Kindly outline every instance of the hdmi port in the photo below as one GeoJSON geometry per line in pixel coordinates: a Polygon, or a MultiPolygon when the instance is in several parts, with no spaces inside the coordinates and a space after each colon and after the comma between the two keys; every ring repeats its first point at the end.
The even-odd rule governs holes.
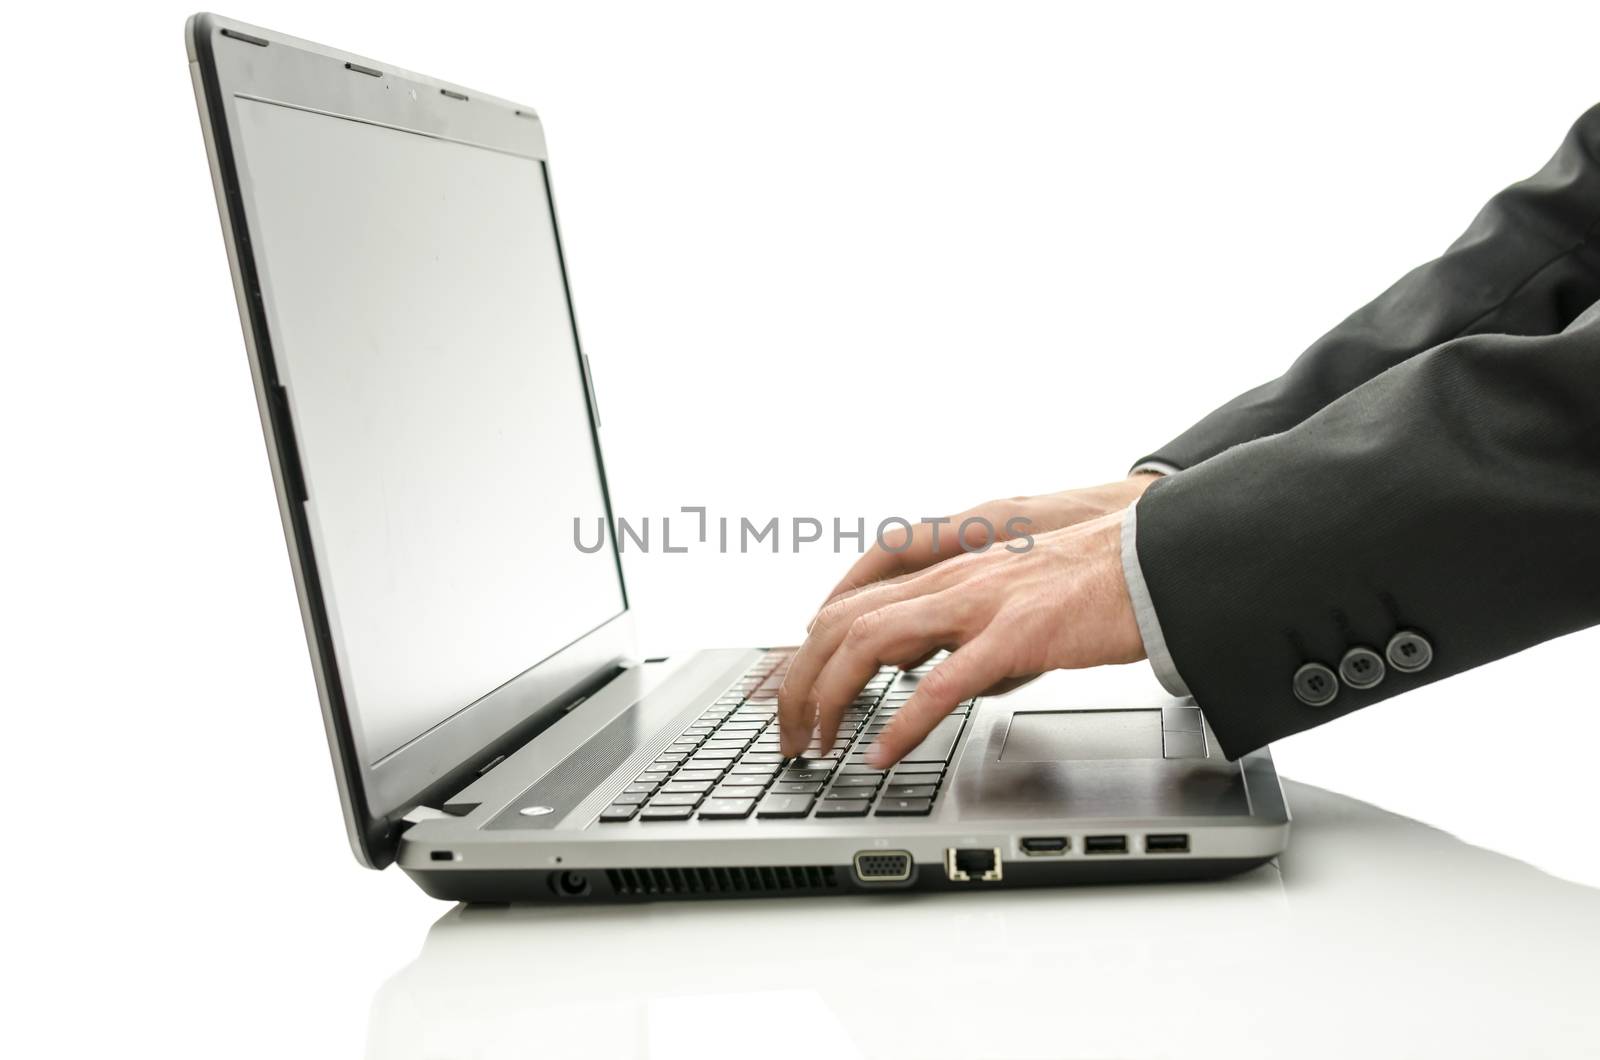
{"type": "Polygon", "coordinates": [[[1065,837],[1025,837],[1020,840],[1020,846],[1023,853],[1029,856],[1057,856],[1065,853],[1069,847],[1069,840],[1065,837]]]}

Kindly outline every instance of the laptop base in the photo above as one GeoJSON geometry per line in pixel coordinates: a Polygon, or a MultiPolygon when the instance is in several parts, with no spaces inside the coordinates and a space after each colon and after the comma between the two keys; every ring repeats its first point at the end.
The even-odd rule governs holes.
{"type": "Polygon", "coordinates": [[[1000,881],[951,881],[944,865],[924,863],[913,866],[909,879],[892,882],[861,882],[851,865],[795,866],[672,867],[577,870],[407,871],[409,876],[427,895],[444,900],[474,903],[620,903],[669,899],[778,897],[944,891],[978,892],[1005,887],[1033,887],[1215,879],[1243,873],[1270,861],[1272,857],[1195,859],[1176,856],[1170,861],[1153,858],[1092,860],[1088,858],[1005,862],[1000,881]]]}

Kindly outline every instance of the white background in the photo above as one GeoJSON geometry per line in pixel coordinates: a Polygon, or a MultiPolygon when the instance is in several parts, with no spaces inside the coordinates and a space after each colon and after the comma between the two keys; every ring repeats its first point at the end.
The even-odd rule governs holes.
{"type": "MultiPolygon", "coordinates": [[[[933,516],[994,496],[1102,482],[1233,394],[1273,375],[1324,330],[1456,237],[1491,193],[1538,168],[1597,96],[1592,50],[1600,20],[1589,5],[1350,5],[1304,15],[1280,5],[756,4],[335,4],[256,1],[226,14],[534,104],[544,118],[583,341],[595,364],[613,494],[621,515],[657,515],[694,503],[728,515],[933,516]]],[[[147,2],[13,10],[5,31],[3,391],[7,815],[8,964],[37,991],[9,1035],[54,1048],[191,1053],[346,1055],[362,1048],[372,992],[415,953],[427,924],[443,911],[396,874],[359,871],[345,848],[183,54],[183,5],[147,2]]],[[[1424,820],[1573,880],[1600,884],[1593,834],[1597,695],[1585,661],[1600,645],[1591,631],[1288,740],[1274,749],[1284,773],[1424,820]]],[[[791,640],[848,559],[816,549],[797,555],[629,557],[626,570],[649,652],[791,640]]]]}

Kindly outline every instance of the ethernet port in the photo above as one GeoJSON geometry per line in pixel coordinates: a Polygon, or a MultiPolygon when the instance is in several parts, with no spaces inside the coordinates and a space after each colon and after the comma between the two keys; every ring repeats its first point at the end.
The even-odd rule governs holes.
{"type": "Polygon", "coordinates": [[[946,871],[948,879],[954,882],[980,881],[985,882],[1000,881],[1003,873],[1000,848],[948,848],[946,854],[946,871]]]}

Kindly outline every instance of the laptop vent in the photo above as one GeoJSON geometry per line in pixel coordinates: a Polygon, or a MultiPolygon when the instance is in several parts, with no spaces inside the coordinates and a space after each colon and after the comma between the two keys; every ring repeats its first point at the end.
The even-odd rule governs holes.
{"type": "Polygon", "coordinates": [[[835,866],[765,866],[761,867],[725,867],[610,869],[605,872],[614,894],[621,896],[774,894],[825,891],[839,887],[835,866]]]}

